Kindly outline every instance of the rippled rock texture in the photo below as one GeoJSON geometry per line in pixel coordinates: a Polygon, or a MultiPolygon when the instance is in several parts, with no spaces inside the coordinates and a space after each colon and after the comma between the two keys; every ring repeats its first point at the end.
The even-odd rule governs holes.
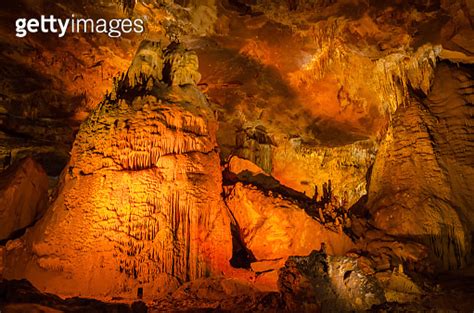
{"type": "MultiPolygon", "coordinates": [[[[163,65],[156,62],[163,52],[159,44],[147,42],[138,51],[138,59],[114,90],[81,127],[74,144],[70,161],[63,175],[59,195],[43,219],[18,242],[18,247],[7,252],[5,277],[25,277],[44,290],[64,295],[81,295],[99,297],[115,295],[134,299],[141,291],[146,298],[170,291],[183,282],[221,273],[229,266],[232,250],[229,215],[220,196],[221,176],[215,138],[216,122],[206,100],[190,79],[182,81],[187,72],[193,78],[193,68],[180,67],[179,82],[185,82],[183,86],[171,86],[157,79],[163,70],[163,65]],[[133,96],[138,90],[142,91],[139,97],[133,96]],[[144,68],[150,69],[153,73],[144,72],[144,68]]],[[[178,58],[171,46],[166,52],[166,60],[178,58]]],[[[170,81],[176,77],[171,75],[162,79],[170,81]]]]}
{"type": "Polygon", "coordinates": [[[464,267],[469,261],[471,254],[473,223],[472,197],[473,161],[472,106],[472,77],[470,73],[442,64],[436,71],[436,77],[429,96],[424,100],[415,99],[397,111],[387,134],[378,152],[370,180],[368,208],[370,208],[376,228],[385,230],[388,234],[417,240],[430,247],[432,256],[437,261],[439,269],[453,269],[464,267]]]}

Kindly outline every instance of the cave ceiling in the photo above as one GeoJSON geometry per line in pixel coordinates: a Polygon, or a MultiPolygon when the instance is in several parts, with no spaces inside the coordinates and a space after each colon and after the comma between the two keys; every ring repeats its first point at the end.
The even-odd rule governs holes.
{"type": "MultiPolygon", "coordinates": [[[[13,143],[21,153],[31,143],[42,148],[42,154],[54,155],[61,160],[79,124],[112,87],[112,78],[126,70],[140,40],[147,39],[168,41],[177,39],[198,53],[202,78],[198,86],[209,98],[220,120],[219,143],[223,160],[233,153],[249,157],[292,187],[310,193],[315,179],[307,175],[301,179],[285,173],[291,171],[285,166],[287,145],[297,146],[309,154],[324,154],[324,148],[351,147],[373,156],[393,114],[411,92],[424,94],[428,92],[437,58],[470,63],[472,30],[468,4],[431,1],[406,2],[336,1],[140,1],[131,8],[125,3],[121,5],[111,1],[80,1],[70,2],[22,1],[13,4],[3,3],[1,29],[2,115],[15,117],[3,123],[2,133],[15,133],[13,143]],[[14,17],[41,13],[97,17],[141,16],[147,20],[147,32],[141,35],[127,34],[115,40],[95,34],[68,34],[66,40],[45,34],[30,36],[25,40],[15,37],[11,29],[14,17]],[[271,162],[263,150],[256,157],[236,144],[236,137],[248,136],[257,127],[263,129],[276,153],[271,162]],[[34,126],[24,126],[23,118],[34,120],[34,126]],[[45,127],[58,129],[57,134],[45,131],[45,127]],[[28,72],[28,80],[21,79],[28,72]]],[[[317,160],[301,160],[301,168],[317,160]]]]}

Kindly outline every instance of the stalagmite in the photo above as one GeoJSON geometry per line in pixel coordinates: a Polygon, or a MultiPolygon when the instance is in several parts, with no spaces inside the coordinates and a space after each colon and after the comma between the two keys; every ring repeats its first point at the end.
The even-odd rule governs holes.
{"type": "MultiPolygon", "coordinates": [[[[152,297],[171,290],[178,284],[204,276],[218,275],[228,270],[232,251],[230,232],[230,221],[220,195],[221,176],[215,136],[216,122],[205,100],[195,86],[188,84],[182,88],[164,89],[160,92],[169,92],[174,99],[185,97],[192,100],[192,108],[158,98],[152,90],[131,102],[125,99],[130,88],[141,88],[146,77],[162,78],[159,44],[146,43],[141,46],[128,72],[115,91],[118,100],[105,100],[81,127],[73,147],[71,160],[68,166],[73,171],[63,173],[61,193],[42,221],[22,239],[24,246],[7,254],[6,263],[17,265],[8,267],[4,274],[8,278],[27,278],[43,290],[62,295],[81,295],[93,297],[112,295],[133,298],[138,287],[143,288],[145,297],[152,297]]],[[[185,76],[187,72],[180,68],[178,81],[190,83],[185,76]]]]}

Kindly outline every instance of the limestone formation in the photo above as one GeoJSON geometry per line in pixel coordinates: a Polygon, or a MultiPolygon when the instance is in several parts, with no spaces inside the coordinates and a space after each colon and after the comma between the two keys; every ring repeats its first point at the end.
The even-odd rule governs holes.
{"type": "Polygon", "coordinates": [[[198,70],[199,66],[199,62],[196,53],[191,51],[187,51],[183,46],[178,44],[178,45],[172,47],[169,52],[167,57],[167,61],[169,64],[169,78],[173,86],[179,86],[191,84],[192,85],[197,85],[201,79],[201,75],[198,70]]]}
{"type": "Polygon", "coordinates": [[[437,269],[451,269],[463,267],[468,263],[471,255],[472,243],[471,233],[473,229],[472,200],[472,186],[468,181],[473,178],[472,163],[472,149],[469,149],[472,135],[467,128],[470,124],[469,105],[472,91],[465,88],[472,83],[470,76],[461,71],[448,72],[445,66],[438,70],[432,91],[424,104],[414,101],[399,109],[385,138],[378,153],[370,181],[368,206],[373,216],[375,226],[391,235],[411,238],[426,245],[431,248],[432,259],[437,260],[437,269]]]}
{"type": "MultiPolygon", "coordinates": [[[[329,229],[314,219],[295,203],[271,191],[265,193],[250,185],[246,186],[239,182],[235,186],[227,187],[225,201],[233,216],[235,225],[238,230],[245,247],[255,259],[251,266],[257,273],[261,273],[278,270],[290,255],[306,255],[316,249],[320,249],[322,244],[327,247],[327,252],[333,255],[342,255],[354,247],[351,239],[344,233],[329,229]]],[[[269,286],[275,283],[276,276],[271,279],[264,279],[269,286]]]]}
{"type": "Polygon", "coordinates": [[[339,312],[364,311],[369,309],[373,306],[385,302],[385,298],[382,287],[374,277],[365,274],[357,265],[356,260],[346,257],[332,257],[320,252],[314,251],[308,256],[294,257],[289,258],[284,267],[280,270],[278,285],[289,311],[297,312],[339,312]]]}
{"type": "Polygon", "coordinates": [[[274,145],[271,138],[268,136],[264,127],[259,126],[255,127],[250,127],[239,132],[236,136],[236,145],[238,150],[237,154],[243,158],[249,160],[262,168],[265,172],[270,173],[272,172],[272,151],[274,145]]]}
{"type": "Polygon", "coordinates": [[[424,295],[425,291],[420,287],[408,276],[402,271],[398,270],[394,270],[391,274],[386,272],[377,274],[377,278],[382,284],[385,294],[387,301],[392,302],[404,303],[409,302],[414,302],[419,301],[420,297],[424,295]]]}
{"type": "Polygon", "coordinates": [[[142,60],[145,50],[147,55],[160,55],[159,45],[148,44],[139,49],[137,56],[144,62],[133,62],[129,73],[144,78],[134,85],[119,82],[115,91],[115,99],[107,98],[81,127],[73,146],[71,159],[64,172],[58,197],[43,219],[22,240],[19,249],[14,249],[7,254],[5,278],[26,278],[43,290],[63,295],[82,295],[91,297],[122,296],[131,299],[136,298],[138,288],[148,298],[171,291],[183,282],[226,272],[232,252],[229,217],[220,196],[221,178],[215,135],[217,125],[205,99],[195,87],[166,87],[163,82],[157,82],[148,94],[142,93],[140,97],[130,98],[134,91],[151,81],[151,77],[158,77],[159,66],[147,66],[157,62],[154,58],[142,60]]]}
{"type": "Polygon", "coordinates": [[[252,162],[248,160],[240,158],[236,156],[233,156],[229,161],[228,166],[228,170],[238,176],[241,175],[249,175],[253,176],[261,174],[265,174],[265,173],[259,166],[252,162]]]}
{"type": "Polygon", "coordinates": [[[290,142],[284,144],[276,148],[273,157],[273,176],[287,186],[299,191],[305,192],[310,197],[314,197],[315,186],[321,192],[324,183],[331,180],[333,184],[333,193],[337,198],[342,200],[345,197],[347,201],[346,205],[349,207],[356,203],[360,198],[366,194],[366,176],[368,171],[373,164],[378,147],[378,144],[370,140],[366,140],[336,147],[320,147],[316,148],[290,142]]]}
{"type": "Polygon", "coordinates": [[[30,158],[26,158],[17,162],[0,174],[0,241],[7,239],[15,232],[29,226],[44,213],[48,205],[48,179],[45,172],[39,164],[30,158]]]}
{"type": "MultiPolygon", "coordinates": [[[[0,284],[0,312],[5,289],[11,288],[8,310],[69,311],[108,310],[102,304],[78,306],[84,299],[57,301],[42,292],[53,292],[62,297],[90,297],[129,304],[109,307],[113,310],[142,310],[144,303],[129,307],[137,298],[147,303],[150,312],[177,311],[297,312],[302,311],[473,311],[474,162],[473,114],[474,2],[470,0],[392,0],[388,1],[348,0],[205,0],[101,0],[99,4],[88,0],[26,0],[0,3],[0,165],[0,176],[11,175],[17,161],[31,155],[48,173],[50,206],[38,221],[26,224],[0,242],[0,278],[27,278],[38,290],[32,291],[38,303],[22,304],[22,289],[10,281],[0,284]],[[26,38],[16,37],[11,24],[20,17],[51,15],[67,17],[144,20],[144,33],[123,32],[121,38],[111,38],[103,33],[71,32],[60,38],[51,33],[29,33],[26,38]]],[[[0,233],[7,228],[0,212],[0,233]]],[[[16,211],[27,198],[17,197],[16,211]]],[[[7,221],[16,219],[8,212],[7,221]]]]}
{"type": "Polygon", "coordinates": [[[163,79],[164,57],[160,42],[154,42],[146,40],[141,42],[139,47],[126,74],[130,86],[134,86],[144,82],[140,82],[140,78],[155,79],[159,81],[163,79]]]}

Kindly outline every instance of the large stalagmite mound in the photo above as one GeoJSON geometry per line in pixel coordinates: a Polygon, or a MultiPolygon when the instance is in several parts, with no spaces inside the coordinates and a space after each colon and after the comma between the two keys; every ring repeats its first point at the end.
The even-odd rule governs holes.
{"type": "Polygon", "coordinates": [[[127,74],[117,81],[115,89],[81,127],[74,144],[71,159],[62,176],[62,182],[58,197],[43,219],[21,239],[8,245],[4,278],[26,278],[40,289],[58,294],[102,298],[111,295],[134,299],[139,291],[146,298],[171,290],[182,282],[221,273],[227,269],[232,252],[229,217],[221,198],[221,176],[215,136],[217,124],[205,98],[194,85],[198,77],[196,56],[178,46],[170,47],[163,52],[158,43],[144,42],[127,74]]]}

